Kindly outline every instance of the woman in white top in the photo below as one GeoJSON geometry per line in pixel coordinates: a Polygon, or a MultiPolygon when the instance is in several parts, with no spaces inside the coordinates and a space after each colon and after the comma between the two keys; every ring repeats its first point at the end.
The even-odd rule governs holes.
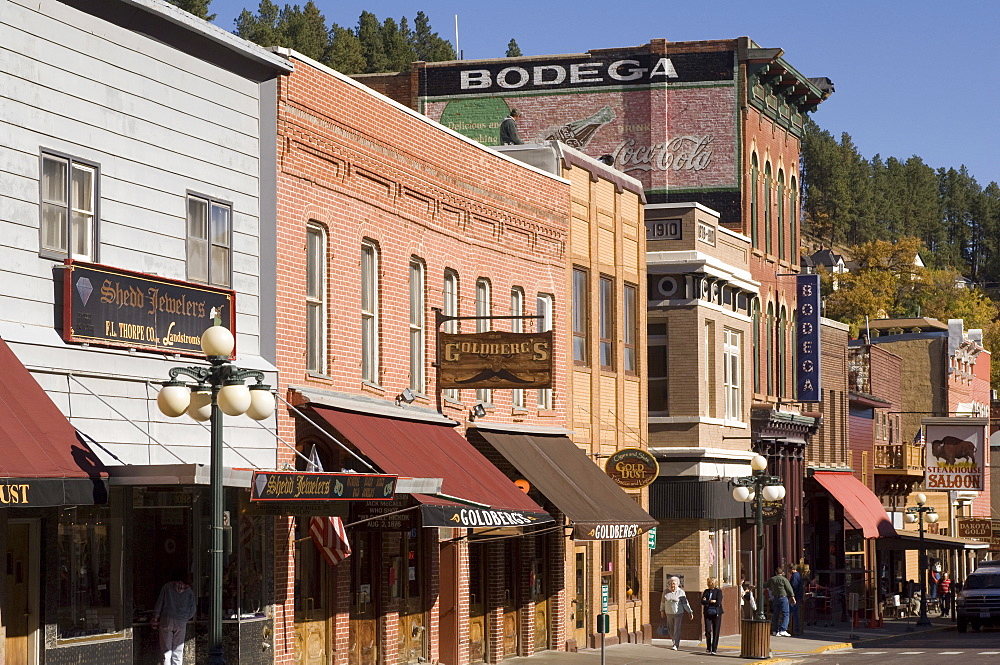
{"type": "Polygon", "coordinates": [[[662,596],[660,607],[661,616],[666,626],[669,636],[673,641],[672,650],[679,650],[683,615],[687,613],[693,619],[693,611],[687,599],[685,591],[679,586],[680,582],[679,577],[673,576],[668,579],[667,587],[662,596]]]}

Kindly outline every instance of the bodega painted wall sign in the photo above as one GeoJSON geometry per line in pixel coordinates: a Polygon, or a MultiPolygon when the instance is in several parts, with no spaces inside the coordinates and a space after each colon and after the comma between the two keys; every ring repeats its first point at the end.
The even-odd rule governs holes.
{"type": "Polygon", "coordinates": [[[439,388],[484,388],[495,389],[514,388],[531,389],[552,387],[552,332],[534,333],[516,333],[496,331],[476,334],[458,334],[438,333],[439,388]]]}
{"type": "Polygon", "coordinates": [[[622,488],[637,489],[648,486],[658,477],[659,467],[657,460],[645,450],[634,448],[625,448],[619,450],[610,456],[605,464],[605,472],[622,488]]]}
{"type": "Polygon", "coordinates": [[[820,303],[820,292],[819,275],[808,274],[796,276],[797,302],[796,332],[797,360],[796,373],[797,399],[802,402],[818,402],[822,401],[821,366],[820,303]]]}
{"type": "Polygon", "coordinates": [[[312,472],[269,471],[254,471],[251,487],[251,501],[355,501],[359,500],[372,501],[392,501],[395,490],[396,475],[358,474],[312,472]]]}
{"type": "Polygon", "coordinates": [[[63,317],[64,339],[68,342],[130,348],[181,355],[202,356],[201,335],[218,321],[235,334],[235,291],[163,278],[106,266],[67,260],[64,278],[64,305],[63,317]]]}

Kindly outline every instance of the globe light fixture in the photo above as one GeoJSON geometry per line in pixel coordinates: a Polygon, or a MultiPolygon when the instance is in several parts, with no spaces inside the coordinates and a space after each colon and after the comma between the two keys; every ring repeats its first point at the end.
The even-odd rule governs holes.
{"type": "Polygon", "coordinates": [[[752,619],[746,619],[743,623],[744,634],[748,635],[753,634],[754,638],[743,641],[741,657],[750,658],[767,658],[770,654],[770,641],[769,622],[764,613],[763,590],[764,571],[763,566],[764,538],[763,522],[764,502],[779,502],[785,497],[785,490],[779,478],[766,474],[767,460],[763,455],[757,454],[750,459],[750,465],[753,471],[751,476],[732,478],[733,486],[732,495],[735,500],[747,503],[753,503],[756,532],[756,576],[755,580],[757,607],[752,619]]]}
{"type": "Polygon", "coordinates": [[[230,363],[236,343],[232,332],[223,326],[212,326],[201,335],[201,345],[210,366],[176,367],[169,369],[170,380],[164,382],[157,398],[158,409],[167,417],[179,417],[185,413],[198,422],[210,421],[211,440],[210,490],[211,534],[209,577],[208,665],[224,665],[222,632],[223,618],[222,610],[224,535],[223,452],[223,415],[236,416],[245,414],[256,420],[265,420],[274,413],[275,400],[260,371],[241,369],[230,363]],[[254,384],[247,386],[246,381],[255,380],[254,384]]]}
{"type": "Polygon", "coordinates": [[[925,523],[936,523],[940,517],[933,506],[926,506],[927,498],[924,493],[919,493],[914,496],[917,506],[906,508],[904,516],[907,523],[918,523],[920,548],[919,553],[920,591],[920,615],[916,625],[924,627],[932,625],[927,615],[927,561],[925,543],[925,523]]]}

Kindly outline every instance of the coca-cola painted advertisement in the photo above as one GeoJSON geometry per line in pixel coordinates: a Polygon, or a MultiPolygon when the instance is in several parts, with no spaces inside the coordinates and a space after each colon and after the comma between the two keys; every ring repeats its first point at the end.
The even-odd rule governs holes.
{"type": "Polygon", "coordinates": [[[737,93],[734,76],[735,53],[725,51],[664,56],[634,55],[616,57],[543,60],[520,59],[511,62],[464,63],[430,68],[421,90],[421,108],[426,115],[463,134],[487,145],[499,145],[499,124],[516,107],[519,137],[527,144],[557,139],[594,157],[611,154],[616,168],[640,180],[648,194],[666,193],[738,190],[737,93]]]}

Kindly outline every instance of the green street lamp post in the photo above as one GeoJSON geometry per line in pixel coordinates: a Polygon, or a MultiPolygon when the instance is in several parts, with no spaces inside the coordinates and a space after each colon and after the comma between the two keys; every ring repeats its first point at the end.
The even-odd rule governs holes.
{"type": "Polygon", "coordinates": [[[202,335],[201,346],[211,366],[175,367],[169,370],[170,380],[165,382],[157,398],[158,407],[165,416],[178,417],[185,413],[198,422],[210,421],[211,440],[210,459],[210,489],[211,533],[209,581],[210,591],[208,645],[208,664],[213,665],[225,665],[222,636],[223,614],[222,606],[224,505],[223,484],[223,413],[232,416],[245,414],[255,420],[265,420],[274,413],[275,402],[269,386],[263,384],[264,374],[259,371],[238,368],[229,361],[236,343],[232,334],[226,327],[212,326],[202,335]],[[256,384],[248,386],[244,382],[255,378],[256,384]],[[192,381],[181,380],[182,375],[192,381]]]}
{"type": "Polygon", "coordinates": [[[756,610],[752,619],[743,621],[743,637],[741,643],[742,657],[753,658],[765,658],[770,656],[770,634],[763,601],[763,582],[764,572],[763,561],[764,541],[763,518],[763,501],[779,501],[785,497],[785,489],[781,484],[780,478],[766,474],[767,462],[766,458],[758,454],[751,459],[751,466],[754,474],[750,476],[733,478],[733,496],[737,501],[754,504],[756,535],[756,564],[755,587],[756,610]]]}
{"type": "Polygon", "coordinates": [[[924,539],[925,523],[936,523],[938,519],[938,514],[932,506],[926,506],[927,498],[925,494],[920,493],[915,496],[917,506],[906,508],[905,513],[905,518],[908,523],[918,523],[919,531],[919,541],[920,545],[919,554],[920,590],[921,594],[920,605],[920,615],[915,626],[928,626],[932,625],[927,615],[927,573],[926,552],[924,539]]]}

